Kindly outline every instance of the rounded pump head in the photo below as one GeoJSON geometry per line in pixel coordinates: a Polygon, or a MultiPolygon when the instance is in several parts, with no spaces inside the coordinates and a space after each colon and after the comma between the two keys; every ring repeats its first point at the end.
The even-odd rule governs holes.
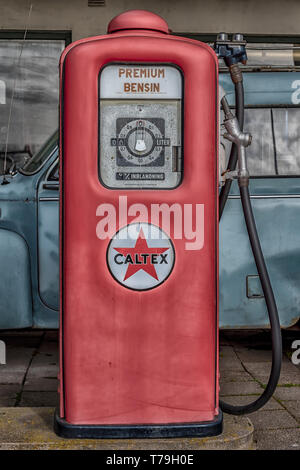
{"type": "Polygon", "coordinates": [[[156,14],[146,10],[129,10],[114,17],[110,22],[108,26],[107,33],[109,34],[124,30],[147,30],[156,31],[162,33],[169,34],[170,30],[167,23],[163,18],[156,14]]]}

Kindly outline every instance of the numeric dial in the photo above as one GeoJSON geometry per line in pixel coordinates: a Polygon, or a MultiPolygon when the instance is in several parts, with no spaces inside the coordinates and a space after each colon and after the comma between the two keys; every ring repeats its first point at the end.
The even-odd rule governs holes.
{"type": "Polygon", "coordinates": [[[148,119],[134,119],[128,121],[120,130],[117,138],[111,140],[112,145],[116,145],[121,155],[126,161],[132,165],[148,165],[154,162],[160,155],[164,145],[166,145],[166,140],[160,130],[155,123],[148,119]]]}

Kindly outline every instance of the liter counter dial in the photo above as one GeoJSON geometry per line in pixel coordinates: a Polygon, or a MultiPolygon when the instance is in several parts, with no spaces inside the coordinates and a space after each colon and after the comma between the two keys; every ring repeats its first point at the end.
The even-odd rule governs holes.
{"type": "Polygon", "coordinates": [[[165,137],[165,121],[161,118],[117,118],[116,123],[117,133],[116,137],[111,138],[111,146],[117,147],[117,166],[164,166],[165,162],[165,147],[170,147],[170,138],[165,137]]]}

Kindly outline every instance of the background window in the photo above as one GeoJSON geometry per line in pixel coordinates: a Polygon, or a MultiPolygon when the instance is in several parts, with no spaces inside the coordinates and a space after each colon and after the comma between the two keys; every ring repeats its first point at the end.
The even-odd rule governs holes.
{"type": "Polygon", "coordinates": [[[0,156],[4,156],[8,129],[8,119],[12,94],[15,87],[8,141],[8,155],[14,159],[17,167],[23,166],[40,148],[58,127],[58,112],[59,82],[58,65],[60,56],[65,46],[65,39],[41,40],[26,39],[26,41],[15,39],[0,39],[0,46],[0,156]]]}

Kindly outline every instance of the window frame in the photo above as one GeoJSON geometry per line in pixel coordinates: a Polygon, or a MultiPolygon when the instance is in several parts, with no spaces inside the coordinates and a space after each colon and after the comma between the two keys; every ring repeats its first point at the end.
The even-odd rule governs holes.
{"type": "MultiPolygon", "coordinates": [[[[65,40],[65,47],[72,42],[72,30],[27,30],[26,35],[25,41],[28,40],[65,40]]],[[[18,30],[0,29],[0,39],[3,40],[7,39],[8,40],[24,40],[25,30],[18,30]]]]}
{"type": "MultiPolygon", "coordinates": [[[[300,45],[300,35],[271,35],[255,34],[251,34],[245,33],[247,34],[243,34],[244,38],[247,43],[270,43],[289,44],[291,43],[300,45]]],[[[179,32],[175,32],[171,34],[177,36],[182,36],[208,43],[215,42],[217,37],[218,32],[216,33],[201,33],[179,32]]],[[[235,33],[228,33],[229,37],[235,33]]]]}

